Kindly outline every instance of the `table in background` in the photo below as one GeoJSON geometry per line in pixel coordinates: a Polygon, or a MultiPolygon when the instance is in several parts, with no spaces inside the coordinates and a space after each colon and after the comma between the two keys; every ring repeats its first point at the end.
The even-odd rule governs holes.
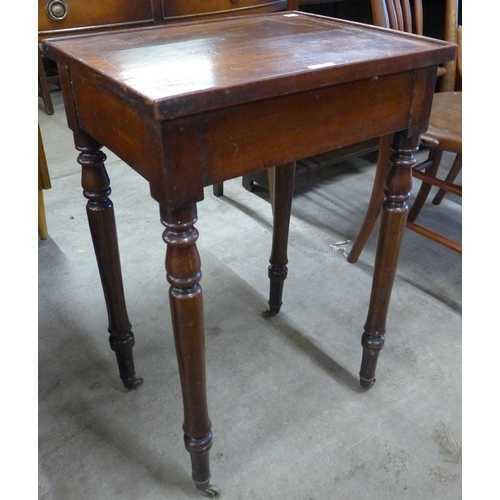
{"type": "Polygon", "coordinates": [[[116,353],[121,378],[127,388],[138,388],[143,382],[135,373],[132,352],[134,338],[125,305],[113,208],[102,145],[109,148],[149,182],[151,195],[159,204],[167,249],[166,267],[172,318],[183,396],[185,445],[191,456],[193,475],[197,488],[214,497],[218,491],[210,485],[209,452],[212,436],[205,391],[205,362],[200,260],[196,245],[196,203],[202,200],[205,186],[277,165],[273,238],[269,270],[270,284],[269,315],[280,312],[283,284],[287,274],[287,246],[295,160],[379,136],[393,134],[392,170],[387,183],[369,310],[362,339],[363,351],[360,380],[365,388],[373,384],[377,357],[384,342],[385,324],[411,187],[411,171],[421,132],[426,131],[438,65],[455,57],[455,45],[350,22],[294,12],[269,14],[112,32],[44,41],[45,54],[57,61],[69,126],[74,134],[91,231],[107,306],[111,347],[116,353]]]}

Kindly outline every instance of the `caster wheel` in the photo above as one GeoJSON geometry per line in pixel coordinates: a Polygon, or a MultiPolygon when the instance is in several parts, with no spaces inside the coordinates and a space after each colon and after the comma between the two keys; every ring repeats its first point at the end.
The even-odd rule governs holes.
{"type": "Polygon", "coordinates": [[[124,383],[125,388],[133,390],[137,389],[141,387],[143,383],[143,379],[139,377],[133,377],[135,378],[123,380],[123,385],[124,383]]]}
{"type": "Polygon", "coordinates": [[[360,378],[360,384],[362,388],[367,390],[371,388],[374,384],[376,379],[375,378],[371,379],[365,379],[361,377],[360,378]]]}
{"type": "Polygon", "coordinates": [[[199,492],[206,496],[204,497],[211,498],[219,498],[221,493],[219,488],[217,486],[213,485],[209,485],[205,490],[199,492]]]}
{"type": "Polygon", "coordinates": [[[262,317],[265,319],[269,319],[276,316],[277,314],[278,313],[269,310],[265,310],[267,311],[262,312],[262,317]]]}

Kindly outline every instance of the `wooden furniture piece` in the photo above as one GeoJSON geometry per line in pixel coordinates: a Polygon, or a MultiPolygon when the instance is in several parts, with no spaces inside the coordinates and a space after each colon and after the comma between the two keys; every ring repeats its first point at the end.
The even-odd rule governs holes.
{"type": "MultiPolygon", "coordinates": [[[[195,19],[278,11],[287,9],[298,10],[299,0],[159,0],[80,0],[38,0],[38,44],[48,37],[63,36],[82,33],[92,33],[138,26],[147,26],[175,22],[189,21],[195,19]]],[[[47,74],[39,49],[38,77],[40,92],[47,114],[53,114],[53,107],[49,89],[49,83],[58,83],[58,74],[47,74]]]]}
{"type": "MultiPolygon", "coordinates": [[[[310,158],[302,159],[297,162],[295,184],[296,190],[305,189],[308,183],[317,178],[323,170],[328,169],[338,163],[345,162],[349,157],[360,156],[379,151],[379,140],[375,139],[365,143],[357,144],[321,155],[310,158]]],[[[300,0],[300,11],[369,24],[373,24],[373,18],[371,0],[300,0]]],[[[447,0],[422,0],[423,11],[422,13],[424,30],[421,34],[435,38],[449,40],[453,39],[445,36],[445,31],[450,29],[449,23],[444,22],[450,17],[445,11],[447,0]]],[[[250,191],[262,189],[269,194],[269,199],[272,206],[274,180],[272,171],[244,175],[242,181],[243,186],[250,191]]],[[[214,194],[220,197],[223,193],[222,186],[214,186],[214,194]]],[[[445,67],[438,67],[438,76],[446,74],[445,67]]],[[[440,87],[443,91],[446,78],[440,78],[440,87]]],[[[444,66],[455,63],[451,61],[444,66]]]]}
{"type": "Polygon", "coordinates": [[[38,231],[41,239],[48,239],[48,232],[46,220],[45,205],[44,203],[43,190],[52,188],[46,158],[43,142],[39,124],[38,127],[38,231]]]}
{"type": "Polygon", "coordinates": [[[439,189],[431,203],[438,206],[447,192],[457,196],[462,197],[462,186],[454,182],[462,167],[462,107],[461,92],[440,92],[435,95],[428,129],[422,137],[422,143],[430,148],[428,160],[416,166],[413,171],[413,177],[417,178],[422,181],[420,188],[409,211],[406,227],[459,253],[463,252],[461,244],[447,237],[428,228],[416,223],[416,219],[429,195],[432,187],[436,185],[439,189]],[[455,154],[455,160],[445,179],[441,180],[437,175],[444,150],[455,154]]]}
{"type": "MultiPolygon", "coordinates": [[[[363,142],[311,157],[301,159],[296,161],[295,192],[308,189],[308,185],[318,179],[325,170],[343,162],[352,157],[357,157],[377,152],[379,147],[379,140],[376,138],[363,142]]],[[[269,199],[272,205],[272,197],[274,193],[274,177],[269,172],[261,171],[251,174],[244,175],[242,179],[242,184],[244,188],[251,192],[255,192],[261,189],[270,194],[269,199]]]]}
{"type": "Polygon", "coordinates": [[[39,46],[38,51],[38,75],[39,97],[41,97],[44,105],[45,111],[48,115],[52,115],[54,111],[52,100],[50,92],[50,87],[51,83],[59,83],[59,79],[57,74],[49,74],[49,71],[44,61],[47,61],[47,59],[43,57],[39,46]]]}
{"type": "Polygon", "coordinates": [[[411,182],[411,168],[421,132],[426,131],[438,64],[455,57],[456,45],[349,22],[295,12],[275,13],[113,32],[43,41],[44,52],[58,63],[68,123],[74,135],[91,232],[107,306],[111,349],[115,351],[124,387],[137,389],[143,382],[135,373],[132,351],[135,342],[125,304],[111,191],[102,145],[107,147],[149,182],[151,196],[159,203],[163,237],[167,246],[165,267],[170,288],[170,305],[183,396],[185,445],[192,459],[192,476],[197,488],[214,497],[219,493],[210,486],[209,450],[212,444],[211,424],[207,412],[200,256],[197,251],[196,204],[204,198],[204,187],[276,165],[276,194],[270,268],[269,316],[280,312],[284,280],[287,275],[287,249],[295,160],[394,132],[392,170],[388,180],[387,199],[383,205],[379,247],[373,279],[372,296],[362,339],[363,353],[359,382],[365,387],[373,385],[377,356],[384,343],[385,325],[411,182]]]}
{"type": "MultiPolygon", "coordinates": [[[[430,149],[427,159],[413,168],[413,176],[423,181],[420,189],[409,212],[406,227],[457,252],[461,252],[461,244],[416,223],[416,219],[430,192],[432,186],[438,186],[440,190],[434,199],[433,204],[439,204],[446,191],[461,196],[461,187],[453,183],[461,169],[462,157],[462,100],[461,92],[452,91],[455,85],[457,61],[453,59],[442,66],[438,72],[441,88],[448,91],[434,94],[428,130],[421,137],[422,144],[430,149]],[[441,159],[444,151],[456,153],[456,159],[446,179],[442,180],[437,177],[441,159]]],[[[371,197],[364,220],[347,258],[348,262],[356,263],[376,223],[384,198],[384,188],[390,167],[389,156],[390,156],[389,137],[381,137],[377,168],[371,197]]],[[[421,0],[413,0],[413,9],[410,8],[410,3],[402,0],[371,0],[375,25],[408,32],[413,30],[420,35],[423,29],[422,23],[423,15],[421,0]]],[[[458,39],[458,0],[447,0],[445,34],[448,40],[455,43],[458,39]]]]}

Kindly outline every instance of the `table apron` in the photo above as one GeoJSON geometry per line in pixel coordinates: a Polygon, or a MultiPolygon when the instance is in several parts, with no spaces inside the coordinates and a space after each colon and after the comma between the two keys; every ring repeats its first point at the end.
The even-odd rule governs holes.
{"type": "Polygon", "coordinates": [[[215,183],[401,130],[409,129],[412,134],[422,133],[427,127],[428,112],[419,108],[433,90],[431,76],[436,68],[409,71],[291,94],[155,123],[153,116],[137,110],[131,105],[78,78],[72,78],[73,92],[78,126],[107,147],[150,182],[152,197],[171,208],[203,199],[203,187],[215,183]]]}

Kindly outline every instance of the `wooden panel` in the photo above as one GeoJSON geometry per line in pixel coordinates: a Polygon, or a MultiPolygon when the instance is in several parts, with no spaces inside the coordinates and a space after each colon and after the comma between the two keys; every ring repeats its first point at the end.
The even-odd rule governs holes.
{"type": "Polygon", "coordinates": [[[165,20],[171,19],[196,17],[205,16],[208,14],[240,14],[245,11],[252,13],[266,11],[272,11],[285,10],[287,6],[286,0],[189,0],[162,0],[162,15],[165,20]]]}
{"type": "MultiPolygon", "coordinates": [[[[196,148],[195,158],[201,168],[204,186],[233,177],[267,168],[338,148],[404,129],[408,126],[414,77],[414,72],[409,72],[344,84],[251,103],[199,115],[194,119],[190,117],[164,122],[164,137],[168,138],[165,155],[184,169],[191,170],[189,154],[180,157],[183,151],[190,153],[196,148]],[[346,127],[347,123],[358,123],[355,127],[346,127]],[[257,151],[254,144],[260,144],[257,151]],[[234,116],[239,117],[235,124],[234,116]]],[[[177,175],[171,172],[172,179],[177,175]]]]}
{"type": "Polygon", "coordinates": [[[397,75],[393,75],[330,87],[257,102],[189,117],[163,122],[161,139],[159,124],[151,119],[147,119],[127,104],[75,75],[71,77],[74,94],[79,97],[75,102],[78,125],[111,150],[149,181],[152,197],[172,207],[191,199],[202,200],[204,187],[220,181],[347,145],[406,128],[410,114],[412,89],[414,80],[413,71],[397,75]],[[356,127],[345,127],[360,112],[364,117],[356,127]],[[191,183],[180,183],[180,179],[187,176],[191,179],[191,183]],[[359,97],[353,100],[349,98],[354,91],[359,97]],[[235,126],[234,116],[238,116],[238,125],[235,126]],[[303,109],[309,109],[304,116],[303,109]],[[257,150],[254,144],[261,144],[257,150]]]}
{"type": "Polygon", "coordinates": [[[64,19],[57,21],[51,19],[46,11],[50,0],[38,0],[38,26],[39,34],[56,32],[79,31],[86,28],[125,27],[132,25],[141,25],[154,22],[153,0],[110,0],[106,1],[98,0],[63,0],[67,7],[67,14],[64,19]]]}

